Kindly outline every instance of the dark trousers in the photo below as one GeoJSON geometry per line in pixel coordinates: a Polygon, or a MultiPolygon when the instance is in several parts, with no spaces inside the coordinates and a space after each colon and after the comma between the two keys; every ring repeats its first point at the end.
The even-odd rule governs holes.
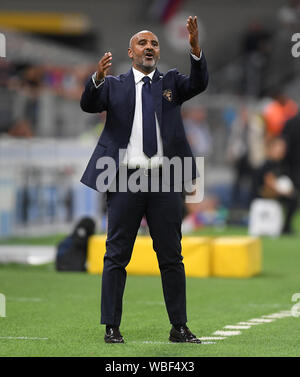
{"type": "Polygon", "coordinates": [[[284,233],[288,233],[292,231],[292,222],[294,215],[296,212],[298,208],[298,196],[296,192],[293,196],[289,197],[282,197],[281,196],[280,201],[283,205],[285,209],[285,219],[284,223],[283,230],[284,233]]]}
{"type": "Polygon", "coordinates": [[[106,249],[102,279],[101,312],[101,324],[107,324],[120,325],[122,312],[122,301],[126,279],[126,267],[130,260],[135,240],[142,218],[145,214],[153,242],[153,248],[156,252],[159,265],[165,302],[170,322],[174,324],[183,324],[187,322],[186,313],[186,293],[185,272],[181,252],[181,227],[183,207],[182,193],[178,192],[162,192],[161,185],[158,192],[119,192],[107,192],[107,209],[108,223],[106,249]]]}

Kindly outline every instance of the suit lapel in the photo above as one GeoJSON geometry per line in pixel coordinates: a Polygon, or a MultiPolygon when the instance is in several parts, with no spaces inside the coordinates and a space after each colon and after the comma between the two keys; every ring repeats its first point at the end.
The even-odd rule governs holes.
{"type": "Polygon", "coordinates": [[[127,112],[128,119],[128,123],[130,130],[130,136],[133,123],[133,121],[135,110],[135,94],[136,96],[135,89],[135,85],[134,76],[131,68],[124,76],[123,80],[125,88],[125,95],[127,100],[128,108],[128,114],[127,112]]]}
{"type": "Polygon", "coordinates": [[[151,89],[152,92],[155,109],[158,121],[161,130],[162,132],[162,79],[163,75],[156,69],[155,74],[154,72],[151,89]]]}

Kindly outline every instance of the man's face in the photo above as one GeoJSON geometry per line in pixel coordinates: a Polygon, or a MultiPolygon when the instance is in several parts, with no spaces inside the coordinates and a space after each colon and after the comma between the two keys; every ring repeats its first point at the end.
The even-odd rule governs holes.
{"type": "Polygon", "coordinates": [[[148,31],[138,33],[132,37],[130,46],[128,49],[128,56],[132,59],[132,63],[133,67],[144,73],[148,74],[154,70],[160,57],[160,50],[159,43],[157,37],[153,33],[148,31]]]}

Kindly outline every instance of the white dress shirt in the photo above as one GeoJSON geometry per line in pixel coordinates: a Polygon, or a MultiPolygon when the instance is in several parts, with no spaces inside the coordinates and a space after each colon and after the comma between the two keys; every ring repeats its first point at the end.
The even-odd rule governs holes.
{"type": "MultiPolygon", "coordinates": [[[[144,76],[149,76],[151,83],[155,70],[150,73],[151,74],[146,75],[132,67],[134,77],[136,94],[135,99],[135,110],[131,134],[125,155],[120,165],[125,165],[129,168],[156,168],[162,165],[163,157],[163,147],[159,124],[157,118],[155,113],[157,142],[157,153],[150,158],[143,153],[143,130],[142,107],[142,87],[144,83],[142,80],[144,76]]],[[[96,88],[98,88],[104,83],[105,79],[97,85],[95,81],[96,73],[91,77],[96,88]]],[[[200,57],[191,54],[195,60],[200,60],[202,56],[202,49],[201,52],[200,57]]]]}
{"type": "Polygon", "coordinates": [[[133,121],[132,130],[126,153],[122,162],[122,164],[126,165],[130,168],[143,167],[141,168],[157,167],[162,164],[163,151],[161,134],[156,114],[155,115],[156,126],[157,144],[157,153],[150,158],[144,154],[143,149],[143,129],[142,106],[142,89],[144,82],[142,81],[143,77],[148,76],[152,83],[152,80],[155,70],[150,73],[151,74],[146,75],[133,67],[132,68],[134,77],[136,94],[135,99],[135,111],[133,121]]]}

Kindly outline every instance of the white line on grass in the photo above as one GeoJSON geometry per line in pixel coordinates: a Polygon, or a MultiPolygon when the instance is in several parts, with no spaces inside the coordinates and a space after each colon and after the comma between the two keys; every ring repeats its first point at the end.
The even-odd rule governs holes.
{"type": "Polygon", "coordinates": [[[13,337],[11,336],[3,337],[1,335],[0,339],[4,339],[17,340],[48,340],[48,338],[44,338],[32,337],[13,337]]]}
{"type": "Polygon", "coordinates": [[[257,318],[252,318],[245,322],[238,322],[237,325],[228,325],[224,326],[224,329],[232,329],[233,331],[222,330],[216,331],[212,334],[215,335],[220,335],[225,337],[224,340],[227,337],[237,335],[241,335],[242,333],[243,332],[237,330],[248,329],[249,329],[253,326],[258,325],[262,325],[266,323],[270,323],[275,321],[275,320],[288,317],[292,317],[292,315],[291,311],[280,311],[280,312],[267,315],[262,315],[261,317],[257,318]]]}
{"type": "MultiPolygon", "coordinates": [[[[242,331],[239,330],[245,330],[249,329],[253,326],[262,325],[268,323],[273,322],[278,319],[289,317],[293,317],[291,311],[279,311],[281,312],[264,315],[260,316],[262,317],[249,319],[248,321],[243,321],[239,322],[235,325],[228,325],[224,326],[223,330],[218,330],[213,333],[214,336],[200,337],[200,340],[203,342],[200,344],[217,344],[215,341],[227,339],[228,337],[233,336],[241,335],[242,331]]],[[[133,341],[129,343],[150,344],[177,344],[172,342],[150,341],[133,341]]]]}
{"type": "Polygon", "coordinates": [[[233,336],[240,335],[241,333],[241,331],[225,331],[221,330],[220,331],[216,331],[212,334],[216,335],[227,336],[233,336]]]}
{"type": "Polygon", "coordinates": [[[262,323],[270,323],[274,321],[275,319],[258,318],[257,318],[253,318],[255,319],[250,319],[249,322],[262,323]]]}
{"type": "Polygon", "coordinates": [[[44,300],[41,298],[35,297],[29,298],[31,297],[9,297],[8,296],[7,301],[24,302],[40,302],[44,300]]]}
{"type": "Polygon", "coordinates": [[[248,329],[252,326],[248,325],[228,325],[223,328],[225,329],[234,329],[232,330],[236,329],[237,330],[248,329]]]}
{"type": "MultiPolygon", "coordinates": [[[[147,344],[173,344],[171,345],[178,344],[182,344],[184,343],[174,342],[170,342],[154,341],[130,341],[129,343],[147,344]]],[[[207,341],[206,343],[206,341],[202,341],[201,344],[216,344],[216,342],[207,341]]],[[[201,337],[200,339],[202,339],[201,337]]]]}
{"type": "Polygon", "coordinates": [[[289,317],[291,317],[292,316],[290,311],[282,311],[282,312],[270,314],[271,315],[264,315],[261,317],[265,318],[278,319],[289,317]]]}
{"type": "Polygon", "coordinates": [[[202,346],[204,344],[216,344],[216,342],[206,341],[201,341],[202,346]]]}

